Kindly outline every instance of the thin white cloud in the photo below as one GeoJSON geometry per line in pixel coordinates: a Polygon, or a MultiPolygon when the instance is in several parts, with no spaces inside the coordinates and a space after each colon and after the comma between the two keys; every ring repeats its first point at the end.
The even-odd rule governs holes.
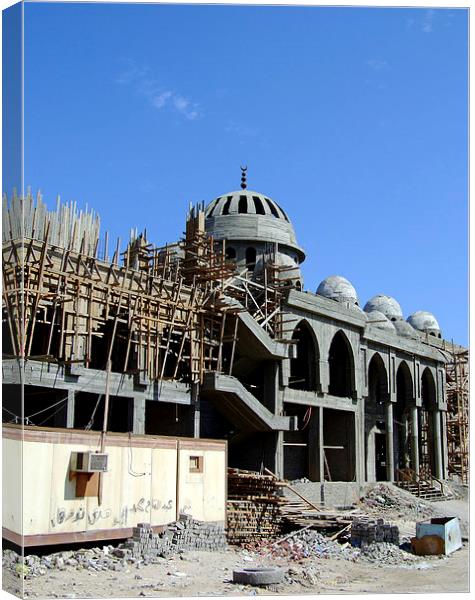
{"type": "Polygon", "coordinates": [[[389,63],[385,60],[374,58],[367,60],[366,63],[370,68],[376,71],[385,70],[389,68],[389,63]]]}
{"type": "Polygon", "coordinates": [[[190,99],[174,91],[165,89],[153,74],[148,66],[137,66],[133,60],[128,60],[126,67],[122,73],[116,79],[117,84],[126,85],[134,88],[137,93],[145,97],[153,108],[159,110],[166,108],[174,110],[182,116],[189,120],[194,120],[203,115],[198,104],[194,102],[190,99]]]}
{"type": "Polygon", "coordinates": [[[172,91],[166,91],[152,97],[152,105],[156,108],[160,109],[160,108],[164,107],[168,100],[172,97],[173,93],[172,91]]]}
{"type": "Polygon", "coordinates": [[[144,79],[149,71],[148,67],[138,67],[133,60],[129,60],[123,61],[127,64],[124,70],[116,79],[116,82],[120,84],[129,84],[135,80],[139,80],[144,79]]]}
{"type": "Polygon", "coordinates": [[[191,101],[184,97],[179,95],[175,95],[173,99],[175,109],[189,120],[193,120],[199,117],[200,115],[197,104],[191,103],[191,101]]]}
{"type": "Polygon", "coordinates": [[[428,9],[425,13],[422,22],[422,26],[421,28],[424,33],[431,33],[433,30],[433,24],[435,16],[435,11],[432,9],[428,9]]]}

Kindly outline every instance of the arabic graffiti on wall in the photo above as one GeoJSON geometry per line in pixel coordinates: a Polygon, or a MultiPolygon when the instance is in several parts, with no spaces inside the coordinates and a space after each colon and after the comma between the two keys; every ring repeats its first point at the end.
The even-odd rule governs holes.
{"type": "MultiPolygon", "coordinates": [[[[74,524],[82,521],[84,525],[92,526],[96,525],[99,521],[110,519],[112,515],[112,509],[108,508],[95,508],[89,511],[82,505],[74,509],[67,509],[62,507],[58,507],[50,521],[52,529],[65,523],[70,522],[74,524]]],[[[172,498],[166,502],[156,498],[148,499],[142,497],[135,503],[130,506],[126,505],[121,508],[118,516],[114,516],[112,526],[125,526],[128,520],[129,514],[146,513],[150,514],[152,510],[154,511],[159,510],[172,511],[174,504],[172,498]]]]}

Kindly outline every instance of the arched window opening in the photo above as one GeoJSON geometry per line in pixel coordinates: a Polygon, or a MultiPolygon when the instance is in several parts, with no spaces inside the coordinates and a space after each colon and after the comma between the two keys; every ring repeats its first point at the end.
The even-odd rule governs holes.
{"type": "Polygon", "coordinates": [[[221,200],[221,198],[217,198],[219,199],[216,199],[212,206],[212,207],[209,212],[207,216],[207,218],[211,218],[213,216],[214,212],[215,211],[218,204],[219,200],[221,200]]]}
{"type": "Polygon", "coordinates": [[[317,381],[317,370],[316,366],[319,353],[315,338],[309,325],[303,320],[296,328],[291,339],[296,341],[295,348],[296,353],[295,357],[290,360],[290,373],[289,388],[310,391],[316,391],[317,381]]]}
{"type": "Polygon", "coordinates": [[[353,358],[348,340],[340,330],[334,337],[329,352],[329,371],[330,375],[329,394],[342,397],[352,397],[353,358]]]}
{"type": "Polygon", "coordinates": [[[435,382],[432,374],[429,368],[426,368],[423,373],[421,382],[422,386],[421,392],[422,398],[422,406],[427,410],[433,409],[436,405],[436,395],[435,382]]]}
{"type": "Polygon", "coordinates": [[[247,214],[247,196],[243,195],[241,195],[239,199],[238,208],[238,213],[243,214],[247,214]]]}
{"type": "Polygon", "coordinates": [[[302,290],[302,285],[301,281],[297,280],[295,284],[295,288],[300,291],[302,290]]]}
{"type": "Polygon", "coordinates": [[[272,202],[272,201],[267,198],[265,198],[266,201],[270,210],[274,217],[279,218],[279,214],[276,208],[272,202]]]}
{"type": "Polygon", "coordinates": [[[385,405],[389,399],[388,388],[388,380],[386,368],[383,360],[377,352],[371,359],[368,369],[368,398],[365,404],[366,453],[367,461],[367,472],[368,480],[373,481],[386,481],[388,478],[387,465],[387,429],[385,405]]]}
{"type": "Polygon", "coordinates": [[[436,406],[436,390],[434,378],[429,368],[426,368],[423,372],[421,380],[421,389],[422,405],[419,411],[419,417],[418,421],[419,429],[419,448],[420,474],[423,476],[435,474],[435,461],[432,414],[436,406]]]}
{"type": "Polygon", "coordinates": [[[248,247],[246,250],[246,267],[250,270],[254,270],[256,262],[256,249],[253,247],[248,247]]]}
{"type": "Polygon", "coordinates": [[[284,217],[284,219],[288,222],[290,222],[288,217],[284,210],[282,209],[280,205],[275,202],[275,204],[281,212],[284,217]]]}
{"type": "Polygon", "coordinates": [[[258,214],[265,215],[265,211],[261,198],[257,196],[253,196],[253,198],[255,209],[256,214],[258,214]]]}
{"type": "Polygon", "coordinates": [[[396,392],[397,400],[394,409],[394,452],[395,458],[394,463],[397,469],[401,469],[412,468],[412,457],[411,438],[410,431],[411,427],[410,412],[410,404],[413,398],[413,384],[411,374],[407,363],[401,362],[396,374],[396,392]]]}
{"type": "Polygon", "coordinates": [[[232,196],[228,196],[224,204],[222,212],[223,215],[228,215],[232,198],[232,196]]]}
{"type": "Polygon", "coordinates": [[[226,257],[228,260],[232,260],[236,259],[236,249],[233,247],[230,246],[226,248],[226,257]]]}
{"type": "Polygon", "coordinates": [[[387,399],[388,393],[388,384],[386,368],[382,359],[379,354],[375,354],[371,359],[368,372],[369,392],[369,397],[372,402],[377,405],[383,405],[387,399]]]}

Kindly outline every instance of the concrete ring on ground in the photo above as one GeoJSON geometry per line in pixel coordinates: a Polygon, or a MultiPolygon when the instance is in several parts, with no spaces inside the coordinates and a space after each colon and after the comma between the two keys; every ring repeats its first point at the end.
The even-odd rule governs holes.
{"type": "Polygon", "coordinates": [[[282,582],[284,573],[282,569],[272,567],[264,568],[247,568],[233,571],[233,582],[248,585],[262,585],[277,584],[282,582]]]}

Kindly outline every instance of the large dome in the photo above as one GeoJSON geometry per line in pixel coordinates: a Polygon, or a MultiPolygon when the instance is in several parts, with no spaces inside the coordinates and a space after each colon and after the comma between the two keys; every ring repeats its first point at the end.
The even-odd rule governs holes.
{"type": "Polygon", "coordinates": [[[337,275],[332,275],[324,279],[319,285],[316,294],[341,302],[346,302],[355,305],[359,305],[358,297],[355,289],[351,283],[344,277],[337,275]]]}
{"type": "Polygon", "coordinates": [[[378,311],[384,314],[390,321],[402,320],[403,318],[402,310],[398,302],[392,297],[384,295],[376,295],[367,302],[363,310],[368,313],[374,311],[378,311]]]}
{"type": "Polygon", "coordinates": [[[284,210],[273,200],[261,193],[246,189],[238,190],[220,196],[208,204],[205,210],[205,230],[216,239],[277,243],[296,252],[301,263],[305,258],[305,252],[298,246],[293,226],[284,210]]]}

